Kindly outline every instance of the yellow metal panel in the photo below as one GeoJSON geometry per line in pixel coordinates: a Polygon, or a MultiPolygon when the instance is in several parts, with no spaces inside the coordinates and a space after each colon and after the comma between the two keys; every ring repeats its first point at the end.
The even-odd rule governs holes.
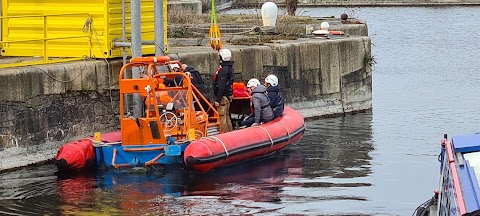
{"type": "Polygon", "coordinates": [[[28,39],[40,39],[37,41],[4,44],[3,51],[3,55],[10,56],[43,56],[44,52],[43,39],[78,36],[83,36],[83,38],[47,40],[47,56],[58,57],[75,57],[90,56],[90,44],[89,33],[84,31],[83,27],[87,19],[91,16],[101,20],[103,19],[103,5],[101,0],[67,0],[63,1],[53,0],[3,0],[4,17],[4,33],[2,37],[2,41],[12,41],[28,39]]]}
{"type": "MultiPolygon", "coordinates": [[[[108,35],[110,41],[116,40],[117,41],[121,41],[122,35],[122,0],[108,0],[108,35]]],[[[142,39],[143,41],[150,40],[154,40],[154,0],[141,0],[141,10],[142,39]]],[[[126,28],[127,38],[131,38],[131,12],[130,14],[131,7],[130,0],[126,0],[126,28]]],[[[154,54],[155,48],[153,45],[142,45],[142,55],[154,54]]],[[[122,56],[122,51],[121,47],[111,51],[112,57],[118,57],[122,56]]],[[[129,53],[130,55],[130,49],[128,49],[129,53]]]]}
{"type": "MultiPolygon", "coordinates": [[[[48,57],[82,57],[86,56],[98,58],[122,57],[121,48],[113,49],[113,40],[121,41],[122,33],[122,21],[121,6],[122,0],[2,0],[3,16],[8,18],[2,19],[2,42],[35,39],[39,40],[34,41],[3,43],[2,48],[2,56],[45,56],[43,39],[47,39],[46,45],[48,57]],[[91,27],[87,26],[89,17],[91,18],[91,27]],[[52,40],[50,38],[67,38],[52,40]],[[71,38],[75,36],[83,37],[71,38]]],[[[153,0],[142,0],[142,40],[154,40],[153,0]]],[[[127,38],[130,38],[130,0],[126,2],[126,18],[127,38]]],[[[144,45],[142,51],[145,55],[154,53],[154,45],[144,45]]]]}

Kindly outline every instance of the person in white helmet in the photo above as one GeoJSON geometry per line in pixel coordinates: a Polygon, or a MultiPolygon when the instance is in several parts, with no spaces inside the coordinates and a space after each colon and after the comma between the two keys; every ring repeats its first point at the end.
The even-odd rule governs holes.
{"type": "Polygon", "coordinates": [[[252,101],[253,115],[248,116],[243,122],[242,120],[241,126],[246,126],[246,127],[258,125],[262,123],[266,123],[273,120],[273,112],[270,106],[269,98],[266,93],[266,87],[260,84],[260,80],[253,78],[248,81],[247,87],[251,93],[252,97],[252,101]]]}
{"type": "Polygon", "coordinates": [[[217,109],[220,116],[220,120],[221,128],[222,133],[228,132],[233,130],[232,124],[231,122],[229,108],[230,110],[230,103],[232,99],[232,86],[234,81],[233,76],[234,72],[233,65],[233,61],[231,61],[232,54],[230,50],[226,49],[221,49],[218,53],[220,65],[213,79],[213,86],[215,98],[214,105],[217,109]]]}
{"type": "Polygon", "coordinates": [[[284,107],[284,102],[282,97],[281,96],[280,92],[280,88],[278,84],[278,78],[274,75],[268,75],[265,79],[265,85],[267,89],[268,96],[270,100],[270,105],[273,111],[274,115],[274,119],[279,117],[283,115],[284,107]]]}

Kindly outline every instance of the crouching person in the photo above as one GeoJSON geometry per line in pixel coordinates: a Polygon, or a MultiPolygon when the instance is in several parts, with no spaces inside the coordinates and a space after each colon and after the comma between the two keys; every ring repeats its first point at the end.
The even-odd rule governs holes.
{"type": "Polygon", "coordinates": [[[274,115],[271,107],[270,106],[270,102],[268,97],[266,93],[266,87],[260,84],[259,79],[250,79],[247,84],[247,89],[251,92],[252,98],[252,107],[253,113],[243,121],[242,121],[241,125],[246,127],[259,125],[259,124],[268,122],[273,120],[274,115]]]}
{"type": "Polygon", "coordinates": [[[270,75],[265,78],[265,85],[267,89],[268,96],[270,100],[270,105],[273,111],[274,115],[274,119],[275,119],[283,115],[284,107],[284,103],[283,99],[280,94],[280,88],[278,84],[278,78],[274,75],[270,75]]]}

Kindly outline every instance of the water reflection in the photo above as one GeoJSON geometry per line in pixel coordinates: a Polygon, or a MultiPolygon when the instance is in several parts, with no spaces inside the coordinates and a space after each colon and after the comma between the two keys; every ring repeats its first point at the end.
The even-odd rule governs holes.
{"type": "Polygon", "coordinates": [[[372,136],[371,122],[372,118],[371,114],[366,113],[353,116],[349,114],[345,117],[326,119],[308,122],[308,130],[299,145],[303,148],[294,149],[305,158],[304,173],[305,177],[321,177],[329,176],[337,178],[347,178],[364,177],[371,173],[370,166],[371,157],[368,155],[373,149],[371,140],[372,136]],[[304,146],[303,143],[310,143],[310,146],[304,146]]]}
{"type": "MultiPolygon", "coordinates": [[[[136,215],[143,214],[166,215],[249,214],[275,215],[282,214],[313,214],[346,212],[331,202],[340,204],[346,201],[363,203],[369,200],[368,196],[362,192],[372,184],[366,177],[371,173],[369,152],[373,149],[371,142],[371,113],[363,113],[358,115],[327,119],[310,120],[306,122],[307,129],[303,138],[295,144],[273,155],[252,161],[223,168],[204,174],[195,173],[180,167],[156,167],[146,170],[140,169],[113,170],[84,173],[71,176],[55,174],[55,166],[49,165],[29,168],[5,174],[1,177],[0,190],[0,213],[18,215],[35,214],[84,215],[106,214],[111,215],[136,215]]],[[[364,212],[355,210],[354,213],[364,212]]]]}
{"type": "Polygon", "coordinates": [[[56,177],[52,175],[54,166],[42,166],[36,167],[26,168],[15,172],[5,173],[0,176],[0,215],[41,215],[54,213],[59,202],[56,191],[55,181],[56,177]]]}
{"type": "Polygon", "coordinates": [[[316,120],[307,122],[307,130],[302,140],[292,147],[293,151],[302,158],[302,175],[284,180],[287,185],[284,189],[282,203],[291,203],[278,212],[284,214],[348,214],[359,215],[376,213],[376,207],[368,192],[373,183],[369,175],[371,173],[372,159],[370,155],[374,148],[372,144],[371,113],[362,113],[355,115],[349,115],[342,117],[316,120]]]}

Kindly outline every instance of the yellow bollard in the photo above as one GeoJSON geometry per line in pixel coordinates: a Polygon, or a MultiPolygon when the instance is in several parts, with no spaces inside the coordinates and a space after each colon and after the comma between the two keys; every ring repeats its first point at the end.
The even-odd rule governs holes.
{"type": "Polygon", "coordinates": [[[195,136],[195,129],[194,128],[190,128],[188,131],[188,136],[189,140],[195,140],[196,139],[195,136]]]}
{"type": "Polygon", "coordinates": [[[99,132],[95,132],[94,134],[94,138],[95,142],[101,142],[101,133],[99,132]]]}

